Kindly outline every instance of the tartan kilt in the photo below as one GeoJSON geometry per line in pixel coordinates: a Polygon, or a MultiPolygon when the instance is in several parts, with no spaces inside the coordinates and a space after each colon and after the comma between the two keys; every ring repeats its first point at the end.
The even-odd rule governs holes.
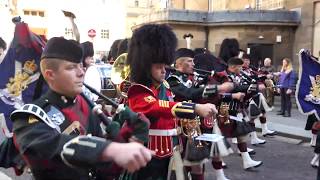
{"type": "Polygon", "coordinates": [[[226,137],[227,138],[232,138],[241,136],[246,135],[249,133],[254,131],[254,129],[249,123],[244,120],[242,120],[242,122],[230,119],[229,120],[230,123],[224,123],[222,120],[222,123],[219,119],[218,123],[220,130],[221,128],[222,135],[226,137]]]}

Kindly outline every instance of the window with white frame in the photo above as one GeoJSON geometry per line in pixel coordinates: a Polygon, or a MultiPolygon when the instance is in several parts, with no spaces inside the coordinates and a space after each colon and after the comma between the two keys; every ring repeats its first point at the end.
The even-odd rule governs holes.
{"type": "Polygon", "coordinates": [[[71,38],[73,37],[73,33],[72,28],[65,28],[65,36],[71,38]]]}
{"type": "Polygon", "coordinates": [[[267,10],[282,9],[284,6],[284,0],[256,0],[256,9],[261,10],[267,10]]]}
{"type": "Polygon", "coordinates": [[[107,29],[101,29],[101,38],[104,39],[109,39],[109,30],[107,29]]]}

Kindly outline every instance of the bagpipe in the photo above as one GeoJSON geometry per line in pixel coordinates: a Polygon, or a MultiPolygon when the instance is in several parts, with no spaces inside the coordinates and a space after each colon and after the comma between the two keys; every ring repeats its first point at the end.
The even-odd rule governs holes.
{"type": "Polygon", "coordinates": [[[258,90],[259,79],[255,76],[251,76],[247,75],[244,71],[240,71],[240,76],[241,80],[240,85],[249,86],[246,92],[244,93],[250,94],[254,94],[258,93],[259,89],[258,90]]]}
{"type": "Polygon", "coordinates": [[[250,76],[245,72],[242,70],[240,72],[241,80],[247,83],[248,84],[256,84],[258,81],[258,77],[254,75],[250,75],[250,76]]]}
{"type": "Polygon", "coordinates": [[[251,75],[250,76],[258,82],[264,82],[267,78],[268,80],[267,75],[271,74],[271,75],[273,74],[269,72],[253,66],[249,66],[249,68],[252,70],[250,71],[251,75]]]}
{"type": "Polygon", "coordinates": [[[260,81],[255,78],[251,76],[248,76],[245,72],[241,71],[240,70],[241,80],[242,80],[246,90],[246,94],[244,98],[244,101],[240,104],[242,109],[246,109],[248,110],[248,114],[250,118],[255,118],[259,116],[262,112],[269,111],[273,110],[269,107],[263,94],[258,91],[260,91],[259,87],[260,81]]]}
{"type": "Polygon", "coordinates": [[[119,104],[108,97],[100,93],[96,90],[88,85],[84,83],[84,86],[109,104],[117,110],[113,118],[106,116],[102,109],[99,105],[83,94],[82,95],[86,100],[92,108],[94,113],[99,117],[99,119],[104,125],[106,127],[107,137],[113,140],[120,141],[127,141],[125,142],[131,141],[140,142],[144,144],[148,142],[148,131],[150,124],[149,119],[145,117],[145,115],[141,113],[136,113],[132,111],[127,107],[126,108],[123,104],[119,104]]]}
{"type": "Polygon", "coordinates": [[[241,104],[241,108],[245,108],[249,102],[251,98],[256,98],[254,97],[258,96],[259,90],[259,84],[257,80],[254,76],[250,76],[245,73],[244,71],[240,71],[240,78],[241,80],[239,86],[243,86],[243,88],[239,88],[243,90],[244,91],[240,91],[246,94],[245,95],[243,102],[241,104]]]}
{"type": "Polygon", "coordinates": [[[195,75],[201,77],[199,78],[203,78],[203,84],[221,84],[229,81],[229,79],[225,71],[218,72],[214,71],[209,71],[201,69],[193,68],[194,72],[195,70],[195,75]]]}
{"type": "MultiPolygon", "coordinates": [[[[189,73],[179,72],[180,73],[195,77],[195,79],[202,78],[204,80],[210,81],[208,80],[213,79],[219,80],[222,79],[226,79],[228,78],[226,73],[222,71],[223,72],[209,71],[201,69],[193,68],[194,72],[193,73],[189,73]]],[[[166,68],[167,71],[172,72],[177,72],[177,70],[175,68],[168,66],[166,68]]]]}

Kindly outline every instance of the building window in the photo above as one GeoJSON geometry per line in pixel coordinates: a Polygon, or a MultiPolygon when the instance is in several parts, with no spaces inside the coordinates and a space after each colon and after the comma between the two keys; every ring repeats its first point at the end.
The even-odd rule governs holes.
{"type": "Polygon", "coordinates": [[[24,10],[24,15],[30,15],[30,11],[24,10]]]}
{"type": "Polygon", "coordinates": [[[284,0],[256,0],[256,9],[261,10],[267,10],[282,9],[284,6],[284,0]]]}
{"type": "Polygon", "coordinates": [[[39,11],[38,14],[40,17],[44,17],[44,12],[43,11],[39,11]]]}
{"type": "Polygon", "coordinates": [[[262,0],[256,0],[256,9],[259,10],[261,9],[262,4],[262,0]]]}
{"type": "Polygon", "coordinates": [[[35,16],[44,17],[45,16],[45,12],[43,11],[29,10],[23,10],[24,14],[24,15],[29,16],[35,16]]]}
{"type": "Polygon", "coordinates": [[[101,29],[101,38],[104,39],[109,39],[109,30],[105,29],[101,29]]]}
{"type": "Polygon", "coordinates": [[[135,3],[135,7],[139,7],[139,0],[135,0],[134,5],[135,3]]]}
{"type": "Polygon", "coordinates": [[[73,37],[73,32],[71,28],[65,28],[65,36],[68,37],[73,37]]]}
{"type": "Polygon", "coordinates": [[[33,16],[37,16],[37,11],[31,11],[31,15],[33,16]]]}

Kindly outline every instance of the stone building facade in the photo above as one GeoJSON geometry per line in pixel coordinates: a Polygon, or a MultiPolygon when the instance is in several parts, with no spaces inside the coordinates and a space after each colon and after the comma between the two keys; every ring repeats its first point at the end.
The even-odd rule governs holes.
{"type": "Polygon", "coordinates": [[[247,50],[253,58],[253,64],[257,65],[261,64],[264,58],[268,57],[272,58],[275,66],[279,69],[283,58],[288,57],[292,59],[295,67],[298,68],[298,58],[297,54],[301,48],[310,50],[315,56],[319,56],[320,46],[320,0],[218,0],[169,0],[167,3],[167,8],[158,10],[143,16],[137,24],[137,27],[145,23],[167,23],[173,27],[179,41],[179,47],[186,47],[186,42],[183,38],[184,34],[192,33],[194,37],[192,41],[192,48],[204,47],[209,49],[214,55],[218,55],[221,43],[224,38],[236,38],[239,40],[241,49],[247,50]]]}

